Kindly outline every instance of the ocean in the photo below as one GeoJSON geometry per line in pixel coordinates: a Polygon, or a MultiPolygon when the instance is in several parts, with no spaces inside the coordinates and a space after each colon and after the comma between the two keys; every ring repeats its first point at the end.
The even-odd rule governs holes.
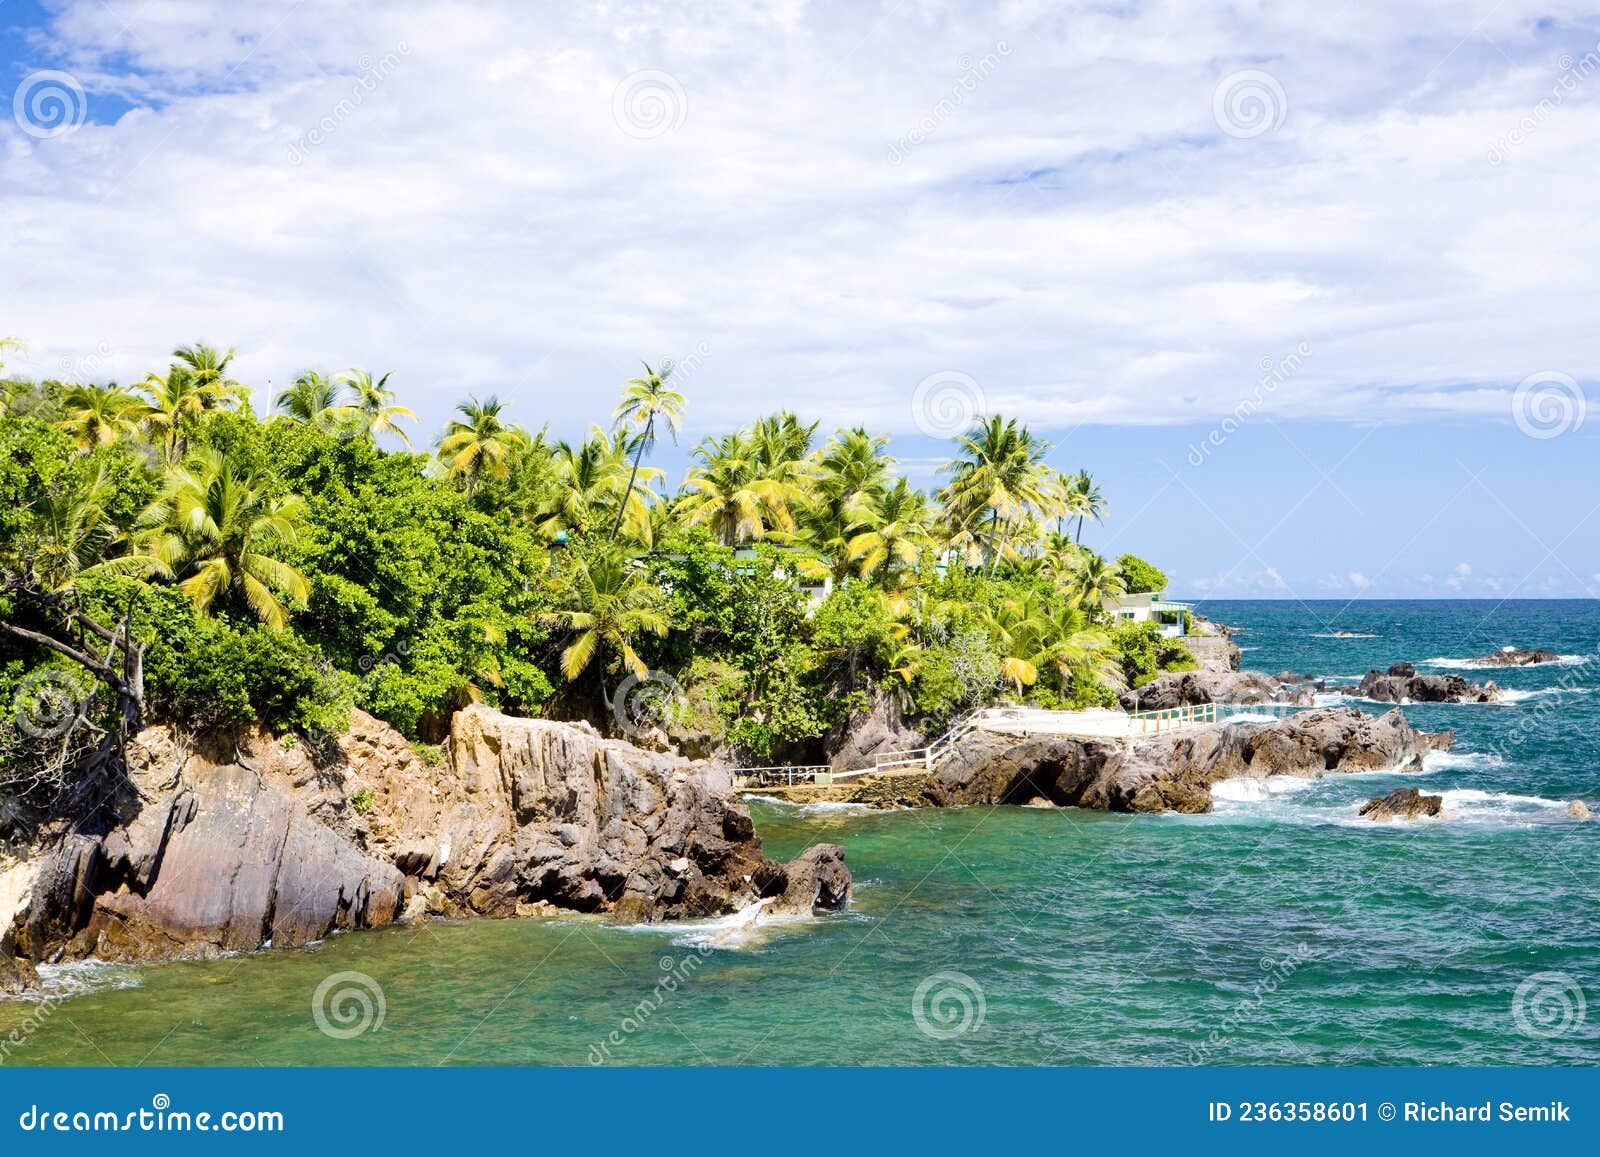
{"type": "Polygon", "coordinates": [[[310,949],[147,967],[84,964],[48,970],[52,1001],[0,1001],[0,1043],[18,1031],[7,1065],[737,1065],[1593,1065],[1600,1055],[1600,820],[1577,821],[1565,809],[1573,798],[1600,804],[1600,602],[1518,601],[1208,602],[1200,610],[1237,628],[1245,668],[1357,681],[1366,670],[1406,659],[1431,672],[1507,645],[1549,648],[1565,657],[1551,666],[1466,674],[1510,689],[1505,704],[1405,706],[1417,728],[1456,730],[1455,750],[1430,756],[1424,770],[1282,782],[1266,793],[1224,788],[1212,815],[1123,816],[1068,810],[981,808],[887,812],[753,802],[755,821],[771,852],[784,858],[818,840],[845,844],[858,887],[849,913],[786,924],[619,927],[591,919],[449,922],[344,936],[310,949]],[[1405,784],[1445,795],[1446,819],[1379,825],[1355,818],[1360,802],[1405,784]]]}

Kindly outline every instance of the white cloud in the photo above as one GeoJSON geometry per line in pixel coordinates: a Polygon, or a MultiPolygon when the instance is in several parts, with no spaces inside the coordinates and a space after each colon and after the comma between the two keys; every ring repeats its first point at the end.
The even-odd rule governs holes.
{"type": "Polygon", "coordinates": [[[1329,24],[1312,5],[1071,8],[1027,2],[956,9],[772,2],[722,9],[630,2],[583,10],[504,3],[343,6],[72,0],[19,68],[69,68],[103,109],[110,95],[134,105],[117,120],[44,141],[0,121],[0,240],[11,292],[4,329],[31,340],[35,373],[108,343],[108,372],[129,381],[161,362],[173,344],[199,338],[238,345],[241,371],[263,389],[309,364],[397,369],[395,384],[432,425],[465,390],[512,395],[518,420],[581,423],[597,413],[638,361],[710,347],[691,389],[695,429],[788,403],[829,424],[862,421],[909,433],[911,388],[941,369],[972,374],[990,401],[1043,423],[1215,421],[1253,388],[1262,358],[1281,359],[1304,341],[1314,352],[1267,403],[1274,414],[1340,418],[1507,417],[1510,388],[1537,369],[1600,377],[1600,336],[1588,315],[1600,282],[1599,229],[1573,191],[1592,186],[1600,164],[1600,73],[1588,78],[1495,166],[1487,155],[1557,83],[1563,51],[1579,58],[1600,40],[1590,5],[1393,5],[1329,24]],[[1271,72],[1287,96],[1282,126],[1252,140],[1225,135],[1212,116],[1220,78],[1245,68],[1271,72]],[[619,82],[642,69],[668,72],[683,95],[669,131],[646,140],[620,130],[612,115],[619,82]],[[931,119],[937,127],[891,165],[889,147],[931,119]],[[968,91],[962,83],[1002,41],[1007,49],[968,91]],[[356,100],[355,87],[391,55],[398,62],[356,100]]]}

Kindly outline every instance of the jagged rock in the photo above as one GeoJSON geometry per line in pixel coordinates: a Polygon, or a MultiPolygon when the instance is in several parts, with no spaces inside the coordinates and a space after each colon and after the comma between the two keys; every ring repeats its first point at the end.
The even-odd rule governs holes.
{"type": "Polygon", "coordinates": [[[885,753],[914,750],[924,747],[925,739],[921,733],[907,725],[904,719],[905,697],[899,691],[874,691],[868,711],[855,713],[847,720],[833,729],[825,740],[826,749],[831,752],[830,767],[837,771],[850,770],[871,765],[874,756],[885,753]]]}
{"type": "Polygon", "coordinates": [[[1593,814],[1590,808],[1580,799],[1575,799],[1569,803],[1566,809],[1567,813],[1577,819],[1582,820],[1590,819],[1593,814]]]}
{"type": "Polygon", "coordinates": [[[1496,702],[1500,697],[1500,690],[1491,680],[1479,686],[1456,674],[1437,674],[1417,675],[1413,664],[1397,662],[1384,673],[1374,670],[1367,672],[1359,687],[1343,689],[1373,701],[1399,703],[1408,702],[1479,703],[1496,702]]]}
{"type": "Polygon", "coordinates": [[[841,910],[847,907],[852,893],[852,877],[845,865],[845,850],[838,845],[821,844],[810,847],[784,867],[785,887],[774,906],[776,910],[800,914],[809,914],[816,910],[841,910]]]}
{"type": "Polygon", "coordinates": [[[1516,667],[1557,662],[1561,657],[1553,652],[1540,649],[1524,649],[1513,647],[1507,647],[1495,653],[1466,660],[1468,665],[1476,667],[1516,667]]]}
{"type": "Polygon", "coordinates": [[[1315,777],[1330,773],[1416,768],[1428,751],[1449,749],[1454,733],[1425,734],[1413,730],[1398,710],[1375,718],[1348,707],[1305,712],[1265,724],[1231,724],[1133,744],[1045,735],[1021,741],[983,729],[969,734],[931,775],[863,782],[851,800],[876,806],[950,806],[970,804],[1023,804],[1040,797],[1054,804],[1120,812],[1205,812],[1212,808],[1210,785],[1228,778],[1285,775],[1315,777]]]}
{"type": "Polygon", "coordinates": [[[1441,814],[1444,798],[1439,795],[1424,795],[1418,788],[1400,788],[1384,796],[1373,798],[1360,807],[1359,815],[1374,821],[1381,822],[1404,818],[1418,818],[1435,817],[1441,814]]]}
{"type": "Polygon", "coordinates": [[[603,738],[589,725],[515,719],[476,704],[455,715],[447,753],[426,761],[395,731],[360,711],[325,762],[261,731],[206,737],[191,747],[155,727],[130,746],[130,790],[111,803],[98,830],[46,838],[28,864],[24,888],[19,867],[0,870],[0,898],[25,891],[24,901],[0,906],[0,936],[26,960],[92,956],[121,960],[149,960],[305,945],[338,931],[382,926],[410,914],[513,916],[559,908],[609,913],[624,921],[644,921],[727,914],[772,894],[796,905],[808,887],[818,908],[847,902],[850,878],[840,848],[821,844],[779,871],[776,891],[755,831],[726,768],[603,738]]]}
{"type": "Polygon", "coordinates": [[[1270,676],[1257,672],[1196,670],[1163,674],[1142,687],[1124,692],[1120,697],[1122,708],[1129,712],[1213,703],[1240,704],[1279,702],[1305,706],[1313,703],[1313,696],[1321,686],[1310,676],[1283,675],[1270,676]]]}

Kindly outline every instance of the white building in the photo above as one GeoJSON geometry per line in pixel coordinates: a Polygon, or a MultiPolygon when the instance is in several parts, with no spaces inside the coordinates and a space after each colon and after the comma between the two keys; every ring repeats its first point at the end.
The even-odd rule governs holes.
{"type": "Polygon", "coordinates": [[[1102,606],[1107,615],[1120,622],[1159,624],[1162,637],[1176,638],[1185,636],[1192,611],[1192,604],[1166,600],[1161,592],[1145,592],[1136,594],[1127,594],[1103,600],[1102,606]]]}

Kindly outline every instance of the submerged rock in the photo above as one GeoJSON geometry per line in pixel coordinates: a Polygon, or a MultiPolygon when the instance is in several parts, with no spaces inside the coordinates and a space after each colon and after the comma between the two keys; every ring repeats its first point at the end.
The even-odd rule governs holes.
{"type": "Polygon", "coordinates": [[[1583,800],[1575,799],[1568,804],[1566,810],[1568,814],[1577,819],[1582,820],[1590,819],[1593,813],[1583,800]]]}
{"type": "Polygon", "coordinates": [[[1439,795],[1424,795],[1418,788],[1400,788],[1385,796],[1375,797],[1360,807],[1359,815],[1377,822],[1381,822],[1404,818],[1422,818],[1440,816],[1443,805],[1443,797],[1439,795]]]}
{"type": "MultiPolygon", "coordinates": [[[[392,729],[359,711],[333,751],[313,754],[261,732],[210,738],[189,749],[160,727],[144,732],[130,750],[130,790],[111,804],[98,831],[46,837],[34,852],[26,902],[0,914],[0,936],[25,959],[99,958],[138,961],[307,945],[338,931],[380,927],[411,913],[506,916],[559,908],[606,913],[628,922],[725,915],[756,901],[765,857],[727,769],[602,738],[588,725],[512,718],[476,704],[456,714],[447,750],[427,761],[392,729]]],[[[784,902],[797,909],[804,893],[817,908],[841,907],[849,900],[850,878],[839,847],[821,844],[785,868],[784,902]]]]}
{"type": "Polygon", "coordinates": [[[1468,665],[1476,667],[1515,667],[1557,662],[1561,657],[1556,653],[1540,649],[1524,649],[1508,646],[1497,652],[1465,660],[1468,665]]]}

